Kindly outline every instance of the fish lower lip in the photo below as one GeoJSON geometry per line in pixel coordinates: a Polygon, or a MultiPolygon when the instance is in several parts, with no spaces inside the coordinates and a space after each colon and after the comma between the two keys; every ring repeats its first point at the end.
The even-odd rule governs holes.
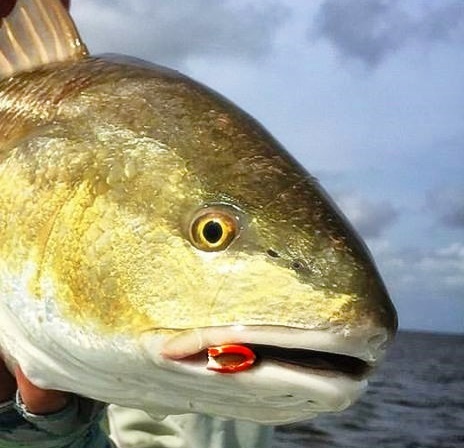
{"type": "MultiPolygon", "coordinates": [[[[308,368],[321,374],[339,374],[347,376],[357,380],[364,378],[369,374],[372,368],[367,362],[355,357],[333,353],[304,349],[299,349],[287,348],[269,345],[257,344],[244,344],[240,344],[247,347],[255,353],[256,357],[256,366],[265,361],[273,361],[303,368],[308,368]]],[[[207,362],[207,350],[202,350],[198,352],[176,360],[178,361],[199,364],[207,362]]]]}

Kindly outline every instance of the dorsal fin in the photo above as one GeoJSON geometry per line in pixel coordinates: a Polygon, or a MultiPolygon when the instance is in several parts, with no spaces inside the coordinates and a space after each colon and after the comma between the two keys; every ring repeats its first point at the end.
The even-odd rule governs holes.
{"type": "Polygon", "coordinates": [[[0,77],[7,77],[22,71],[28,71],[48,63],[71,60],[77,60],[85,57],[88,53],[85,45],[82,41],[71,17],[62,4],[60,0],[17,0],[15,8],[1,23],[0,28],[0,77]]]}

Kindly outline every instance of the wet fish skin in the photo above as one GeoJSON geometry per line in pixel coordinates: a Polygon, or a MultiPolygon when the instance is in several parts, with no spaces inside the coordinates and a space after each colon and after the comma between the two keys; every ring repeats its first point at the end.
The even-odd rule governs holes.
{"type": "Polygon", "coordinates": [[[74,392],[101,400],[166,413],[195,411],[278,424],[308,418],[319,412],[340,410],[349,405],[364,388],[364,380],[266,363],[230,378],[209,374],[204,367],[181,362],[182,357],[224,343],[257,344],[322,351],[356,357],[373,366],[378,364],[397,327],[396,313],[367,248],[319,184],[259,123],[220,95],[173,70],[121,56],[83,57],[73,60],[44,65],[0,79],[0,288],[1,348],[37,385],[74,392]],[[192,242],[192,222],[208,209],[235,221],[237,233],[226,250],[202,251],[192,242]]]}

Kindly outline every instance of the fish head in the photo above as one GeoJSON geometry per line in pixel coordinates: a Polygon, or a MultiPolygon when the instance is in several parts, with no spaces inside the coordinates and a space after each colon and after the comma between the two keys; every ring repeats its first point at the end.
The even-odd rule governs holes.
{"type": "MultiPolygon", "coordinates": [[[[18,154],[33,154],[34,163],[21,161],[32,177],[42,213],[48,214],[34,263],[29,263],[26,288],[29,294],[28,339],[35,340],[35,357],[24,353],[21,364],[38,384],[80,393],[104,401],[165,413],[198,412],[274,424],[307,419],[319,413],[343,410],[358,398],[396,330],[396,313],[367,248],[324,190],[259,123],[221,96],[177,72],[131,60],[89,58],[66,69],[46,68],[41,75],[76,78],[90,72],[90,81],[75,94],[62,99],[55,120],[18,145],[18,154]],[[238,343],[256,353],[256,362],[247,370],[228,375],[207,368],[209,347],[238,343]]],[[[28,176],[9,174],[14,185],[28,176]]]]}

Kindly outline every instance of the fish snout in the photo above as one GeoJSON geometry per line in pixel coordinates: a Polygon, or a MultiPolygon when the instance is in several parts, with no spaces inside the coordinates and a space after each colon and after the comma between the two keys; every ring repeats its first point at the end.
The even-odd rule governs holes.
{"type": "Polygon", "coordinates": [[[393,341],[397,331],[398,323],[397,312],[391,300],[388,292],[379,274],[375,271],[367,274],[366,282],[367,284],[366,292],[359,296],[358,302],[354,307],[354,314],[356,317],[353,322],[348,321],[345,329],[348,328],[347,334],[355,334],[359,339],[358,343],[361,350],[360,357],[366,361],[371,367],[377,367],[384,358],[386,351],[393,341]]]}

